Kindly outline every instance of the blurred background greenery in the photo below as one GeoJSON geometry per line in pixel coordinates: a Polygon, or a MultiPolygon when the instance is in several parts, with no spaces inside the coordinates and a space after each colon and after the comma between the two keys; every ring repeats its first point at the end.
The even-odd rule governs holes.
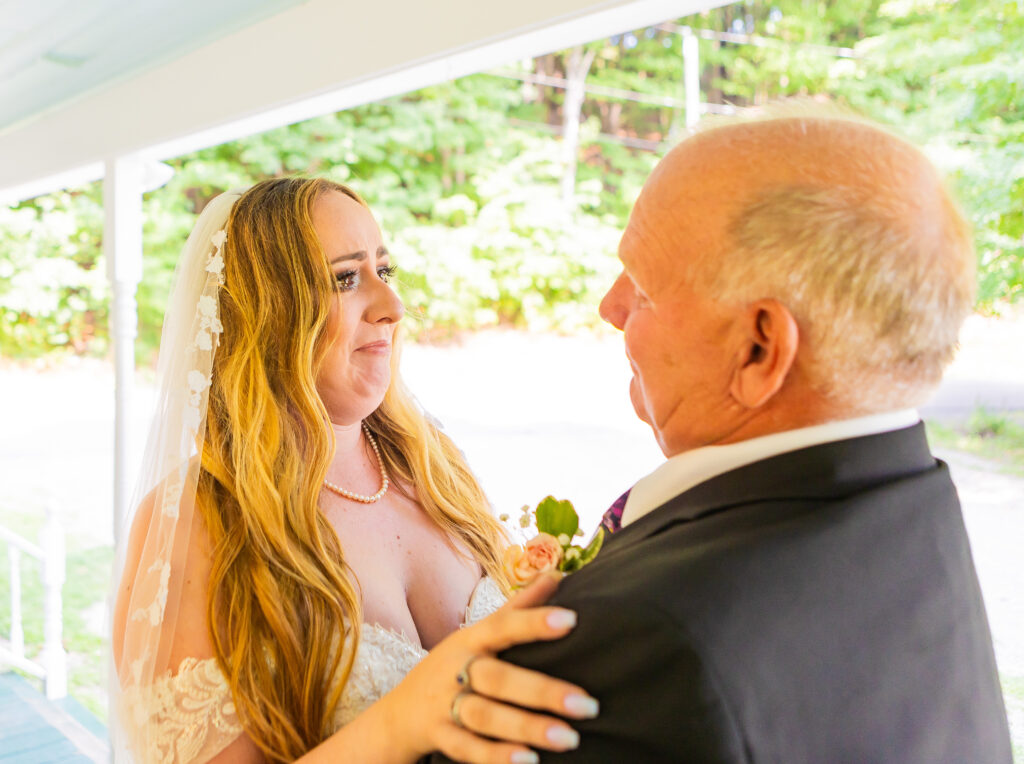
{"type": "MultiPolygon", "coordinates": [[[[287,173],[321,174],[351,184],[366,197],[381,221],[401,271],[400,290],[414,320],[407,322],[415,335],[437,339],[461,330],[501,325],[570,331],[596,322],[594,306],[618,267],[614,251],[632,201],[653,164],[680,136],[684,127],[682,41],[685,26],[698,36],[702,100],[717,110],[754,105],[790,95],[828,98],[882,121],[924,147],[949,174],[975,227],[979,261],[979,310],[995,313],[1024,294],[1024,4],[1018,0],[781,0],[732,5],[294,125],[176,158],[174,178],[145,198],[145,275],[138,294],[140,314],[139,360],[145,364],[154,357],[167,293],[178,253],[197,213],[211,197],[228,188],[287,173]],[[561,135],[578,124],[579,146],[564,145],[561,135]],[[573,87],[585,87],[582,99],[571,97],[573,87]]],[[[103,356],[107,351],[108,293],[103,264],[101,188],[99,183],[0,208],[0,355],[19,358],[68,353],[103,356]]]]}

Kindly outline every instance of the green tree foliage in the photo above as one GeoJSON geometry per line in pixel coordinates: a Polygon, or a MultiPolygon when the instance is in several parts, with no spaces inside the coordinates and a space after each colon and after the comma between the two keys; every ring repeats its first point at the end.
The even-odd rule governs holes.
{"type": "Polygon", "coordinates": [[[248,185],[262,178],[298,173],[317,174],[351,185],[368,200],[381,223],[399,268],[398,288],[409,310],[408,326],[415,335],[443,336],[457,329],[501,324],[564,329],[595,321],[592,310],[601,287],[611,281],[619,220],[598,214],[600,184],[581,182],[582,206],[567,208],[557,199],[558,143],[529,131],[508,131],[507,114],[520,98],[513,82],[477,75],[405,96],[322,117],[200,152],[171,162],[177,172],[169,184],[146,199],[146,269],[139,296],[142,348],[154,348],[159,336],[160,317],[178,252],[197,214],[211,197],[231,187],[248,185]]]}
{"type": "Polygon", "coordinates": [[[1014,0],[993,2],[931,2],[924,0],[905,0],[882,5],[878,20],[885,30],[857,45],[863,55],[854,74],[844,85],[843,93],[854,106],[899,126],[951,174],[958,192],[974,224],[979,255],[979,296],[983,306],[990,307],[1001,300],[1015,300],[1024,295],[1024,5],[1014,0]]]}
{"type": "Polygon", "coordinates": [[[893,127],[921,146],[948,175],[974,226],[979,260],[979,304],[982,309],[996,309],[1001,302],[1019,299],[1024,293],[1024,5],[1014,0],[915,0],[816,2],[781,0],[773,4],[761,3],[724,7],[683,21],[693,26],[754,35],[749,44],[701,40],[704,86],[708,96],[739,105],[751,105],[790,95],[825,95],[893,127]],[[850,48],[852,55],[834,49],[850,48]]]}
{"type": "Polygon", "coordinates": [[[98,187],[85,192],[64,192],[41,197],[14,209],[0,207],[0,355],[14,356],[65,346],[76,352],[104,349],[107,324],[107,289],[99,236],[102,226],[102,209],[98,201],[100,191],[98,187]]]}
{"type": "MultiPolygon", "coordinates": [[[[465,328],[502,325],[571,329],[594,322],[596,300],[618,269],[614,247],[639,188],[664,149],[678,138],[684,124],[682,34],[698,34],[702,97],[714,109],[749,106],[790,95],[827,96],[893,126],[919,144],[950,174],[975,226],[979,255],[980,305],[991,309],[1024,293],[1024,12],[1018,0],[781,0],[734,5],[590,43],[574,200],[567,204],[558,190],[565,168],[558,137],[564,124],[569,52],[559,52],[177,158],[170,184],[145,196],[145,273],[139,292],[140,353],[147,360],[155,347],[177,256],[198,211],[218,192],[268,177],[299,173],[320,174],[355,186],[377,214],[400,269],[398,287],[409,309],[409,327],[419,335],[440,336],[465,328]]],[[[0,210],[0,354],[30,356],[62,347],[77,352],[105,352],[107,299],[101,250],[102,214],[99,183],[0,210]]]]}

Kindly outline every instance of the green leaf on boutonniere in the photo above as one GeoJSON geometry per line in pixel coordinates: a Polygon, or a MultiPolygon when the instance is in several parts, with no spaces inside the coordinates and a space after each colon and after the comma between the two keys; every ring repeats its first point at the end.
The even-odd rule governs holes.
{"type": "Polygon", "coordinates": [[[570,501],[558,501],[552,496],[548,496],[539,503],[535,512],[538,531],[549,534],[557,538],[564,533],[571,539],[575,536],[579,526],[578,515],[570,501]]]}
{"type": "Polygon", "coordinates": [[[580,566],[587,564],[596,557],[602,546],[605,533],[604,528],[599,526],[594,536],[588,545],[582,551],[580,559],[580,566]]]}

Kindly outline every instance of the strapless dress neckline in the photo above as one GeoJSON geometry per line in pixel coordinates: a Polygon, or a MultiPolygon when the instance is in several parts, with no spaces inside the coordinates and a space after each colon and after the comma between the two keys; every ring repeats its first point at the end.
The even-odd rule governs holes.
{"type": "MultiPolygon", "coordinates": [[[[460,629],[470,625],[486,617],[502,606],[507,599],[496,582],[488,577],[482,577],[472,591],[460,629]]],[[[398,646],[417,652],[422,658],[428,651],[421,642],[410,637],[405,631],[387,627],[377,623],[370,624],[363,622],[360,636],[365,639],[369,634],[373,640],[391,641],[398,646]]]]}
{"type": "MultiPolygon", "coordinates": [[[[200,659],[190,657],[183,660],[177,673],[157,678],[151,685],[127,687],[122,694],[123,715],[139,728],[149,728],[143,760],[148,763],[169,764],[185,761],[194,764],[208,761],[243,733],[227,681],[214,658],[200,659]]],[[[415,665],[427,655],[427,650],[406,634],[380,625],[364,623],[350,673],[332,720],[335,730],[347,723],[396,686],[415,665]]],[[[466,610],[465,626],[471,625],[498,609],[505,601],[504,595],[494,580],[484,577],[475,587],[466,610]]]]}
{"type": "MultiPolygon", "coordinates": [[[[375,624],[364,623],[361,628],[361,638],[350,675],[334,717],[336,728],[347,723],[399,683],[404,677],[428,652],[415,640],[403,632],[375,624]]],[[[476,585],[467,606],[463,626],[471,625],[497,610],[505,601],[505,596],[493,578],[483,577],[476,585]]]]}

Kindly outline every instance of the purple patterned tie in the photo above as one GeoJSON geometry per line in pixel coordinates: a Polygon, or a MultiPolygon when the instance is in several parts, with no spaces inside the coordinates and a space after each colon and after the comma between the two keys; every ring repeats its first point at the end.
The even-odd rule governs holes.
{"type": "Polygon", "coordinates": [[[618,498],[604,514],[600,525],[609,533],[614,533],[621,529],[621,519],[630,491],[629,489],[618,498]]]}

